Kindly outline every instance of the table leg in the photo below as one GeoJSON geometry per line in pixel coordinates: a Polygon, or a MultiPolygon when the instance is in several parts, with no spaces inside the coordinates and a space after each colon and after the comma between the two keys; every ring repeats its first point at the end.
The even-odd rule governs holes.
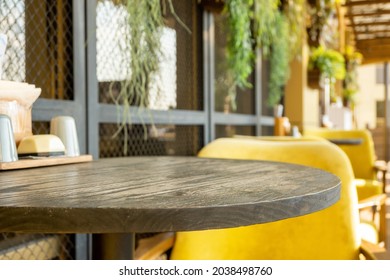
{"type": "Polygon", "coordinates": [[[110,233],[108,234],[93,234],[93,259],[118,260],[129,260],[134,259],[135,243],[135,233],[110,233]]]}

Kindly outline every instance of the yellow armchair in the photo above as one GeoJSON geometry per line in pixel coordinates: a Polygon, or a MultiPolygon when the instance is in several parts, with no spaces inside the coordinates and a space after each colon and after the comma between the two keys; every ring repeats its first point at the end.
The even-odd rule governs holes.
{"type": "Polygon", "coordinates": [[[320,168],[339,176],[342,182],[341,199],[334,205],[324,210],[308,215],[270,223],[228,229],[186,232],[177,232],[171,256],[172,259],[358,259],[361,247],[361,241],[358,229],[359,220],[356,189],[353,184],[353,172],[347,157],[342,151],[333,145],[324,141],[262,141],[247,139],[238,139],[227,138],[215,140],[200,151],[199,156],[205,157],[281,161],[305,165],[320,168]]]}
{"type": "Polygon", "coordinates": [[[374,195],[385,193],[385,174],[387,170],[385,165],[380,166],[376,164],[376,158],[373,140],[371,133],[367,130],[352,130],[324,129],[320,128],[318,129],[306,129],[304,133],[305,136],[313,136],[322,137],[329,140],[346,139],[354,139],[361,140],[361,144],[349,145],[342,144],[338,145],[347,155],[351,162],[354,173],[356,179],[355,183],[357,187],[359,201],[374,195]],[[383,182],[378,181],[377,172],[379,171],[383,172],[382,176],[383,182]]]}
{"type": "MultiPolygon", "coordinates": [[[[364,211],[368,209],[372,210],[372,219],[362,218],[359,227],[361,233],[362,239],[367,240],[372,243],[379,244],[384,244],[387,238],[386,233],[386,206],[385,208],[386,195],[382,193],[383,184],[376,180],[353,179],[357,190],[359,202],[358,205],[359,209],[364,211]],[[375,220],[377,212],[379,215],[379,221],[375,220]]],[[[286,136],[282,137],[274,136],[249,136],[235,135],[234,138],[255,139],[265,141],[325,141],[329,142],[326,138],[314,135],[307,135],[300,137],[296,137],[286,136]]],[[[367,135],[364,130],[364,135],[367,136],[367,141],[372,143],[372,139],[369,134],[367,135]]],[[[338,135],[339,139],[347,139],[342,136],[338,135]]],[[[328,139],[336,139],[338,138],[330,133],[334,137],[328,139]]],[[[351,139],[360,139],[351,137],[351,139]]]]}

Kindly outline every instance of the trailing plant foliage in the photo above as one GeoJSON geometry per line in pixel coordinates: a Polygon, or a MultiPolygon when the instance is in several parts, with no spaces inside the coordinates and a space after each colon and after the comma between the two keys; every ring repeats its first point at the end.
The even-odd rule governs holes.
{"type": "Polygon", "coordinates": [[[338,42],[338,35],[337,28],[334,28],[338,23],[336,15],[337,13],[337,6],[342,4],[346,1],[342,0],[308,0],[307,10],[309,15],[308,22],[308,27],[307,31],[308,35],[308,41],[309,45],[313,47],[317,47],[320,45],[324,45],[330,48],[337,48],[338,42]]]}
{"type": "MultiPolygon", "coordinates": [[[[161,39],[164,23],[164,15],[168,9],[181,26],[189,32],[191,32],[180,19],[175,12],[173,5],[172,0],[150,0],[146,1],[128,0],[120,0],[115,4],[120,4],[126,7],[128,14],[126,21],[121,27],[125,30],[124,35],[126,44],[123,46],[123,52],[130,52],[130,59],[126,62],[128,71],[127,78],[120,82],[118,93],[114,96],[114,88],[117,83],[113,82],[110,87],[110,93],[117,107],[120,114],[119,127],[117,131],[113,137],[117,136],[120,132],[124,131],[124,154],[127,155],[127,148],[129,129],[131,122],[130,106],[137,106],[138,112],[148,107],[148,93],[152,84],[156,84],[155,79],[159,69],[159,64],[160,60],[163,55],[161,51],[161,39]]],[[[144,137],[147,138],[147,129],[144,123],[144,137]]],[[[151,121],[153,122],[152,114],[150,114],[151,121]]]]}
{"type": "MultiPolygon", "coordinates": [[[[128,78],[120,82],[119,93],[116,97],[113,97],[114,101],[118,108],[122,107],[122,109],[119,127],[114,137],[123,131],[124,133],[124,154],[127,154],[128,130],[127,124],[131,122],[130,105],[137,105],[139,111],[147,107],[147,99],[149,87],[153,77],[159,68],[159,58],[161,55],[161,29],[163,25],[163,18],[160,6],[160,0],[139,1],[133,0],[127,0],[125,4],[128,13],[127,24],[124,24],[127,45],[124,46],[124,51],[130,52],[130,59],[128,62],[128,78]]],[[[146,129],[144,135],[147,136],[146,129]]]]}
{"type": "Polygon", "coordinates": [[[255,0],[255,11],[253,19],[254,19],[254,35],[256,39],[256,43],[258,47],[261,47],[264,56],[269,56],[271,46],[276,35],[276,30],[275,25],[277,16],[279,12],[278,8],[281,0],[266,0],[268,1],[260,0],[255,0]]]}
{"type": "Polygon", "coordinates": [[[305,37],[305,30],[306,18],[302,16],[305,14],[306,8],[306,0],[284,0],[283,7],[283,12],[287,19],[288,25],[288,42],[290,50],[290,60],[298,56],[300,51],[302,48],[303,40],[305,37]]]}
{"type": "Polygon", "coordinates": [[[226,13],[228,13],[228,21],[229,31],[227,45],[227,54],[228,66],[234,81],[233,85],[230,88],[228,93],[232,108],[235,112],[236,108],[236,94],[237,86],[241,88],[249,88],[253,86],[248,81],[249,76],[253,71],[254,64],[253,61],[255,56],[253,49],[253,41],[251,31],[251,24],[253,0],[226,0],[226,13]]]}
{"type": "Polygon", "coordinates": [[[248,88],[252,85],[247,81],[254,68],[255,48],[261,48],[264,59],[270,59],[271,62],[268,105],[272,106],[280,102],[283,92],[283,85],[286,83],[289,76],[289,61],[295,57],[302,45],[303,29],[303,12],[304,0],[286,0],[281,4],[280,0],[246,0],[242,1],[236,0],[226,0],[226,10],[229,28],[228,47],[228,62],[234,82],[228,93],[233,110],[235,110],[236,87],[248,88]]]}
{"type": "Polygon", "coordinates": [[[324,75],[330,78],[342,80],[345,76],[346,71],[345,70],[345,60],[342,54],[336,50],[328,49],[322,46],[317,47],[319,48],[312,48],[309,63],[309,69],[311,70],[317,68],[323,76],[324,75]]]}
{"type": "Polygon", "coordinates": [[[267,102],[269,106],[273,106],[279,103],[282,96],[283,96],[284,90],[283,86],[284,86],[289,77],[289,70],[290,54],[288,34],[289,29],[288,26],[288,22],[285,16],[281,13],[277,13],[275,20],[275,31],[277,35],[273,38],[272,42],[273,42],[270,55],[270,69],[269,92],[269,96],[267,102]]]}
{"type": "Polygon", "coordinates": [[[355,96],[359,89],[359,86],[357,81],[358,77],[358,72],[357,74],[358,67],[361,63],[363,58],[361,53],[355,51],[352,46],[347,46],[345,53],[345,61],[346,73],[345,78],[343,84],[343,95],[344,103],[348,104],[352,106],[355,104],[355,96]]]}

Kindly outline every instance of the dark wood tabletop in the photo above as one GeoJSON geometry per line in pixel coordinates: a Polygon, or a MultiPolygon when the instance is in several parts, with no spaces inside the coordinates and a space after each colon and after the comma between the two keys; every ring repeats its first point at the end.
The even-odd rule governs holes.
{"type": "Polygon", "coordinates": [[[86,233],[163,232],[223,228],[262,223],[303,215],[323,209],[335,203],[339,199],[340,181],[337,177],[321,170],[295,165],[277,162],[211,159],[192,157],[130,157],[126,158],[102,159],[93,162],[59,166],[0,172],[0,232],[86,233]]]}
{"type": "Polygon", "coordinates": [[[359,145],[364,142],[362,138],[336,138],[334,139],[329,139],[327,140],[337,145],[359,145]]]}

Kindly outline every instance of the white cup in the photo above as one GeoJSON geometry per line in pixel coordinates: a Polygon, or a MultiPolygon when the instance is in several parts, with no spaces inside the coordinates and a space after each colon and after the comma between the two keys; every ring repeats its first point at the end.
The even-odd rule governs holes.
{"type": "Polygon", "coordinates": [[[76,126],[74,118],[69,116],[58,116],[51,119],[50,128],[50,133],[59,137],[62,141],[65,147],[65,156],[79,156],[80,154],[77,133],[76,126]]]}
{"type": "Polygon", "coordinates": [[[12,128],[11,120],[7,115],[1,114],[0,115],[0,162],[13,162],[18,160],[17,150],[16,149],[16,145],[12,128]]]}

